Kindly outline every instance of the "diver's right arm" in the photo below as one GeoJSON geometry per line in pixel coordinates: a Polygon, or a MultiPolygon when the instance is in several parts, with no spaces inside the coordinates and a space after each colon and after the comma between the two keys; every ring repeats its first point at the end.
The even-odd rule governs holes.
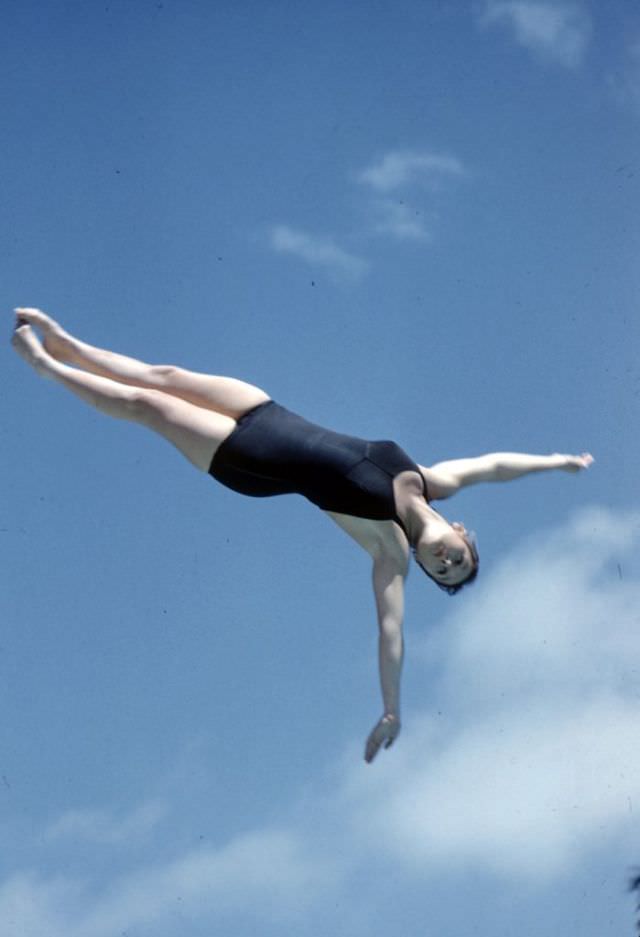
{"type": "Polygon", "coordinates": [[[398,557],[385,553],[374,556],[373,573],[373,583],[379,627],[378,649],[379,671],[384,710],[382,716],[368,737],[365,752],[365,760],[369,763],[373,760],[382,746],[389,748],[400,732],[400,684],[404,650],[402,627],[404,610],[404,582],[406,575],[406,564],[399,563],[398,557]]]}
{"type": "Polygon", "coordinates": [[[495,452],[476,457],[458,459],[437,463],[429,467],[419,466],[432,498],[436,500],[450,497],[462,488],[481,482],[504,482],[519,478],[527,474],[559,469],[571,473],[575,473],[587,468],[593,463],[593,457],[588,453],[573,455],[555,453],[551,455],[537,455],[508,452],[495,452]]]}

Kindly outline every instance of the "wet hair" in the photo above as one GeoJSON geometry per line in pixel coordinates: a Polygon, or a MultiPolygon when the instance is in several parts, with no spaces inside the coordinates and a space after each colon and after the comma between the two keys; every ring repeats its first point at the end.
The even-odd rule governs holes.
{"type": "Polygon", "coordinates": [[[413,548],[414,558],[424,573],[443,591],[452,596],[459,592],[462,588],[473,583],[477,577],[479,569],[479,556],[475,534],[471,531],[459,534],[468,548],[472,559],[472,568],[467,577],[463,580],[454,584],[447,584],[440,581],[435,577],[421,564],[417,558],[417,552],[413,548]]]}

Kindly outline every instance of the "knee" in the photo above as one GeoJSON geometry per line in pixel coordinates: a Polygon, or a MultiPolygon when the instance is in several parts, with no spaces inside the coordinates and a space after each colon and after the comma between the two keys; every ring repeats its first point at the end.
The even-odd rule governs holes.
{"type": "Polygon", "coordinates": [[[121,387],[106,394],[105,393],[93,395],[91,401],[97,410],[113,417],[134,420],[140,418],[147,405],[142,395],[135,388],[127,387],[121,387]]]}
{"type": "Polygon", "coordinates": [[[132,420],[143,419],[149,412],[153,405],[150,395],[148,390],[131,387],[123,388],[119,401],[121,407],[127,418],[132,420]]]}
{"type": "Polygon", "coordinates": [[[150,365],[150,372],[153,383],[160,385],[171,384],[175,379],[180,370],[177,366],[171,365],[150,365]]]}

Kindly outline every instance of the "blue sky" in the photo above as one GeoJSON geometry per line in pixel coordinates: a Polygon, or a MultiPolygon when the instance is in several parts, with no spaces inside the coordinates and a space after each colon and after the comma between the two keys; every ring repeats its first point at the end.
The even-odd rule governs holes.
{"type": "Polygon", "coordinates": [[[628,872],[640,861],[638,465],[638,162],[640,102],[640,18],[636,4],[491,0],[464,2],[66,2],[3,4],[0,104],[2,118],[0,259],[9,337],[12,306],[40,305],[85,339],[141,358],[246,378],[313,420],[369,438],[394,438],[422,464],[494,450],[594,452],[596,465],[580,478],[560,473],[466,491],[443,510],[478,530],[483,568],[474,588],[451,600],[414,572],[408,582],[402,736],[369,767],[362,761],[363,740],[380,713],[368,560],[318,511],[296,497],[256,502],[223,490],[142,429],[108,420],[28,371],[5,343],[3,361],[0,559],[6,579],[0,594],[0,937],[127,937],[279,935],[489,935],[611,937],[633,932],[633,901],[624,892],[628,872]]]}

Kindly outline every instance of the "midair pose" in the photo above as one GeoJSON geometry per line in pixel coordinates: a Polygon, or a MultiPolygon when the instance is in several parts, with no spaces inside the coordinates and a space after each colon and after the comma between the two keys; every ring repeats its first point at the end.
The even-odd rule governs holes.
{"type": "Polygon", "coordinates": [[[558,469],[576,473],[593,462],[591,455],[532,455],[501,452],[421,466],[392,441],[368,441],[326,430],[281,407],[260,388],[233,378],[196,373],[171,365],[151,365],[80,342],[39,309],[19,308],[13,338],[14,348],[40,375],[51,378],[103,413],[146,426],[170,441],[195,467],[240,493],[260,497],[297,492],[322,509],[373,558],[373,585],[379,629],[379,669],[384,712],[366,740],[365,759],[371,763],[382,745],[388,749],[400,732],[400,680],[403,656],[404,587],[411,552],[424,573],[452,595],[477,576],[479,561],[474,539],[461,523],[450,523],[432,507],[433,502],[451,497],[462,488],[480,482],[508,481],[529,473],[558,469]]]}

